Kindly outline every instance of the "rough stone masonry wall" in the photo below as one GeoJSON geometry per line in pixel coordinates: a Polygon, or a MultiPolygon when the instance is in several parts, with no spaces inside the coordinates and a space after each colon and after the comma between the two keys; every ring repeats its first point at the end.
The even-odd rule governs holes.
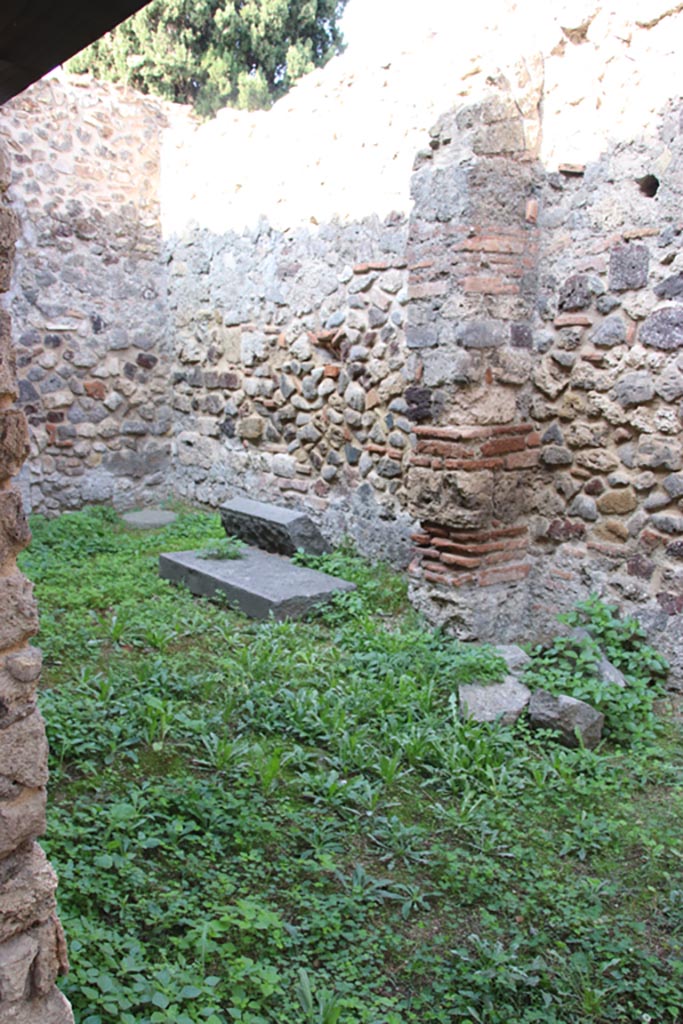
{"type": "Polygon", "coordinates": [[[10,194],[21,225],[11,303],[16,329],[21,403],[31,426],[32,458],[20,481],[34,511],[54,512],[97,500],[124,506],[167,495],[171,422],[168,400],[168,333],[165,271],[161,261],[158,192],[160,136],[165,121],[162,105],[105,83],[53,77],[38,83],[0,109],[0,138],[5,138],[13,158],[10,194]]]}
{"type": "Polygon", "coordinates": [[[403,473],[410,449],[412,425],[404,393],[412,377],[414,360],[405,349],[404,320],[407,298],[406,219],[395,214],[382,223],[374,218],[348,225],[331,224],[282,232],[263,223],[253,232],[214,235],[197,230],[170,244],[170,298],[175,320],[176,354],[172,382],[174,419],[178,427],[174,451],[175,483],[181,495],[213,506],[235,493],[304,506],[319,518],[327,535],[338,540],[348,532],[365,552],[406,564],[409,555],[408,536],[411,521],[403,509],[403,473]]]}
{"type": "Polygon", "coordinates": [[[414,600],[431,616],[469,639],[535,638],[554,628],[557,614],[594,590],[638,616],[671,662],[673,684],[683,684],[680,630],[683,601],[682,433],[683,429],[683,300],[680,205],[683,182],[683,144],[679,107],[663,112],[658,140],[612,146],[596,163],[547,173],[535,158],[522,112],[502,81],[498,97],[443,119],[414,177],[415,208],[410,233],[411,275],[406,344],[421,355],[423,382],[416,395],[422,414],[408,477],[409,510],[422,521],[411,570],[414,600]]]}
{"type": "MultiPolygon", "coordinates": [[[[29,436],[25,415],[14,406],[18,391],[10,317],[4,305],[0,309],[0,1020],[5,1024],[69,1024],[73,1019],[68,1003],[55,986],[55,977],[67,969],[64,936],[55,912],[56,877],[36,839],[44,831],[47,772],[47,743],[43,721],[35,703],[41,665],[40,652],[28,643],[39,624],[31,585],[17,569],[15,558],[31,539],[19,492],[13,480],[29,453],[29,436]]],[[[11,279],[17,218],[5,199],[10,176],[7,150],[0,144],[0,295],[7,292],[11,279]]]]}

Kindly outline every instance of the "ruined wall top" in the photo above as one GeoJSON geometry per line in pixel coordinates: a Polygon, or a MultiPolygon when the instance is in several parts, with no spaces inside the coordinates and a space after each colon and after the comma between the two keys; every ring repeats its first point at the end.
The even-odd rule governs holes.
{"type": "MultiPolygon", "coordinates": [[[[410,210],[409,179],[415,152],[425,144],[426,131],[442,112],[454,106],[477,102],[505,79],[527,123],[527,145],[535,147],[546,169],[594,160],[612,144],[643,137],[651,142],[657,113],[678,89],[678,58],[683,42],[683,18],[675,5],[658,0],[601,5],[591,0],[546,5],[485,0],[464,17],[459,5],[428,0],[418,5],[377,0],[351,0],[348,11],[358,22],[345,53],[306,78],[268,113],[224,110],[213,120],[201,125],[176,107],[165,141],[162,199],[164,233],[180,234],[192,224],[217,232],[254,227],[262,216],[279,229],[327,222],[336,218],[346,221],[410,210]],[[533,122],[539,93],[543,99],[543,123],[540,132],[533,122]]],[[[654,167],[662,151],[654,146],[650,155],[654,167]]]]}

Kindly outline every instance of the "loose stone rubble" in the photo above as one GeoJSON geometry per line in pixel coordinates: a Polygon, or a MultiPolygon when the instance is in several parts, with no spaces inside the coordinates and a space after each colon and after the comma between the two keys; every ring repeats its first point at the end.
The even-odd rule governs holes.
{"type": "Polygon", "coordinates": [[[582,745],[590,749],[594,748],[600,742],[605,716],[585,702],[565,695],[555,696],[543,690],[538,690],[531,697],[529,704],[529,720],[533,727],[547,729],[558,734],[563,745],[572,748],[582,745]]]}

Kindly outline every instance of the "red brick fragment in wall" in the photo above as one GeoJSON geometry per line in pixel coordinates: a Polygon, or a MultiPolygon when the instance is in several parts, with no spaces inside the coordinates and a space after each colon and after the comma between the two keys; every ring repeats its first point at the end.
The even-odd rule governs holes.
{"type": "Polygon", "coordinates": [[[521,451],[526,448],[526,439],[523,436],[510,438],[500,437],[488,441],[481,445],[481,454],[485,456],[498,455],[521,451]]]}
{"type": "Polygon", "coordinates": [[[558,328],[574,326],[583,327],[589,327],[593,325],[593,321],[590,317],[580,313],[563,313],[556,317],[554,321],[554,326],[558,328]]]}
{"type": "Polygon", "coordinates": [[[85,381],[83,386],[86,393],[91,398],[99,400],[103,400],[107,394],[105,384],[99,380],[93,380],[89,381],[85,381]]]}
{"type": "Polygon", "coordinates": [[[508,455],[505,460],[505,468],[508,470],[526,469],[533,468],[538,465],[540,458],[540,452],[535,449],[528,449],[525,451],[508,455]]]}
{"type": "Polygon", "coordinates": [[[497,294],[508,294],[510,295],[519,293],[519,285],[505,281],[495,277],[485,277],[466,277],[463,282],[463,288],[466,293],[497,294]]]}
{"type": "Polygon", "coordinates": [[[481,236],[466,239],[459,243],[454,243],[453,248],[460,248],[466,251],[473,251],[491,253],[513,253],[522,254],[525,249],[525,236],[519,233],[508,236],[499,235],[481,236]]]}
{"type": "Polygon", "coordinates": [[[354,274],[364,274],[373,271],[383,271],[389,269],[390,263],[385,260],[375,260],[361,263],[354,266],[353,269],[354,274]]]}
{"type": "Polygon", "coordinates": [[[484,587],[502,583],[521,581],[527,577],[530,571],[530,565],[526,564],[519,564],[512,566],[507,566],[503,568],[493,568],[484,570],[479,573],[478,580],[479,586],[484,587]]]}

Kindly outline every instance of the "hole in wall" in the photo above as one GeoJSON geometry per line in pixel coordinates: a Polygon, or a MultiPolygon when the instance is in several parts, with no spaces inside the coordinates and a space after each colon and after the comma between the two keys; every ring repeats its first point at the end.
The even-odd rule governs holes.
{"type": "Polygon", "coordinates": [[[636,180],[636,181],[642,194],[650,198],[655,196],[659,188],[660,183],[658,178],[654,175],[648,174],[636,180]]]}

